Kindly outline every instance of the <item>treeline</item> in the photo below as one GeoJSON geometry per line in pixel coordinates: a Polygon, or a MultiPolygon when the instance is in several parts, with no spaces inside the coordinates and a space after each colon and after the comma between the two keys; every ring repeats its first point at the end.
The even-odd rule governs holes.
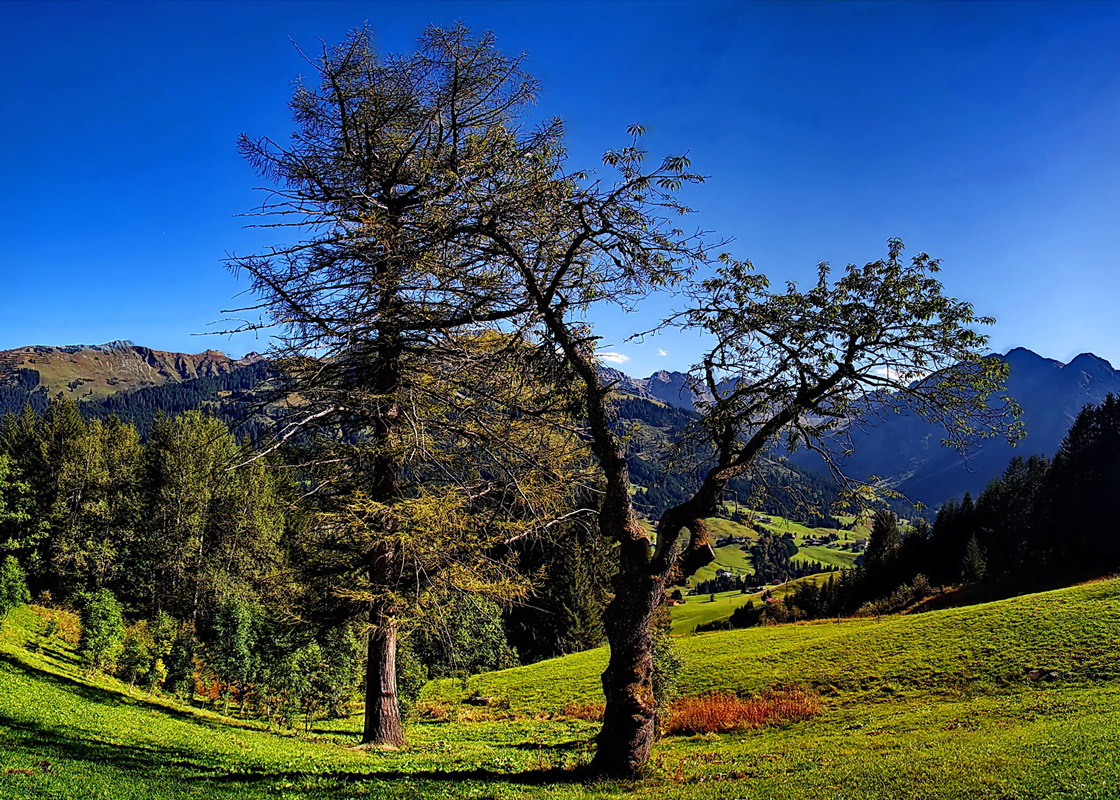
{"type": "Polygon", "coordinates": [[[128,613],[153,616],[162,611],[192,622],[208,618],[224,596],[261,597],[282,562],[280,542],[290,521],[284,498],[293,491],[282,474],[263,460],[247,463],[247,454],[224,423],[197,411],[155,418],[146,444],[135,425],[114,418],[85,420],[76,401],[59,396],[38,416],[30,406],[0,422],[0,459],[4,463],[0,493],[5,511],[0,517],[0,550],[17,557],[26,570],[32,592],[68,604],[86,593],[107,589],[120,599],[128,613]]]}
{"type": "Polygon", "coordinates": [[[784,533],[779,535],[763,531],[755,541],[741,547],[750,554],[754,572],[749,575],[718,575],[714,578],[698,582],[690,594],[704,595],[732,591],[749,592],[767,584],[787,581],[814,574],[834,571],[834,567],[808,560],[793,561],[799,550],[791,533],[784,533]]]}
{"type": "Polygon", "coordinates": [[[935,587],[969,583],[974,597],[994,598],[1029,591],[1036,591],[1116,573],[1120,568],[1120,537],[1115,535],[1114,495],[1120,486],[1120,402],[1111,393],[1100,406],[1087,406],[1077,416],[1052,461],[1042,456],[1018,457],[974,500],[969,494],[942,507],[932,527],[920,518],[904,530],[893,513],[881,510],[875,516],[866,551],[858,565],[819,585],[803,584],[776,605],[744,611],[731,619],[735,626],[855,613],[878,614],[901,611],[930,595],[935,587]]]}
{"type": "MultiPolygon", "coordinates": [[[[364,625],[354,618],[317,618],[311,611],[309,565],[301,560],[314,540],[309,510],[296,501],[308,488],[299,470],[250,452],[223,421],[194,410],[173,417],[157,411],[145,442],[137,426],[113,416],[86,420],[77,401],[58,396],[38,415],[30,404],[0,421],[0,560],[13,587],[4,597],[34,597],[42,606],[80,611],[82,618],[81,656],[91,670],[113,671],[132,685],[226,706],[282,726],[342,711],[358,692],[366,658],[364,625]]],[[[548,539],[525,538],[504,555],[535,581],[522,604],[506,609],[483,597],[450,598],[420,629],[406,631],[398,661],[402,702],[410,703],[428,678],[488,671],[595,646],[602,642],[601,611],[609,596],[611,548],[589,540],[598,536],[593,526],[557,526],[548,539]]],[[[56,619],[40,644],[46,647],[59,630],[56,619]]]]}
{"type": "MultiPolygon", "coordinates": [[[[85,400],[78,403],[78,409],[84,420],[117,418],[136,427],[142,440],[146,440],[158,415],[175,416],[190,410],[208,408],[211,414],[234,428],[238,437],[244,440],[258,439],[266,423],[251,391],[274,376],[274,371],[266,361],[258,361],[219,375],[197,377],[189,380],[119,392],[98,400],[85,400]]],[[[46,387],[41,385],[38,370],[22,368],[6,372],[0,388],[0,415],[20,414],[27,405],[38,415],[44,414],[51,401],[46,387]]]]}
{"type": "Polygon", "coordinates": [[[274,371],[267,362],[262,360],[219,375],[198,377],[187,381],[147,387],[131,391],[115,393],[102,400],[82,403],[79,408],[87,419],[105,419],[113,415],[136,426],[145,440],[159,415],[172,416],[209,406],[213,415],[230,425],[241,439],[254,440],[259,438],[264,421],[253,417],[260,412],[252,391],[274,375],[274,371]]]}

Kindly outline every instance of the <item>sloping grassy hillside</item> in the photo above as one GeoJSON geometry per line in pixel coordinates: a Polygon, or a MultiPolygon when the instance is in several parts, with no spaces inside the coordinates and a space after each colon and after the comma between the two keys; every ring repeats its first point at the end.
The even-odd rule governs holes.
{"type": "MultiPolygon", "coordinates": [[[[1110,682],[1120,680],[1120,581],[1105,581],[1084,586],[911,616],[847,619],[702,634],[675,640],[685,662],[680,688],[689,695],[716,688],[753,693],[775,685],[794,684],[815,687],[858,702],[877,695],[921,692],[950,693],[1005,690],[1021,685],[1030,669],[1057,671],[1065,682],[1110,682]]],[[[573,697],[585,702],[601,698],[597,679],[606,662],[606,651],[601,649],[475,678],[479,693],[507,698],[512,708],[527,711],[556,710],[573,697]]],[[[430,684],[432,692],[444,691],[450,684],[430,684]]]]}
{"type": "MultiPolygon", "coordinates": [[[[728,618],[734,610],[752,600],[757,604],[764,602],[761,598],[766,589],[754,593],[745,595],[738,591],[717,593],[713,603],[710,595],[685,595],[682,604],[671,607],[671,635],[678,636],[692,634],[697,625],[728,618]]],[[[788,581],[788,582],[768,588],[774,598],[781,599],[803,583],[824,583],[832,573],[817,573],[788,581]]]]}
{"type": "MultiPolygon", "coordinates": [[[[731,536],[752,541],[758,537],[758,528],[780,536],[786,533],[791,534],[800,551],[793,557],[793,561],[816,561],[828,566],[846,567],[855,564],[858,554],[850,549],[833,548],[823,545],[805,546],[805,539],[811,537],[820,538],[829,534],[836,534],[839,538],[838,544],[846,544],[869,535],[865,527],[858,527],[854,530],[843,530],[828,528],[810,528],[802,524],[774,515],[763,515],[758,512],[748,512],[755,517],[754,527],[720,517],[712,517],[705,520],[715,541],[731,536]]],[[[750,555],[739,545],[727,545],[715,548],[715,560],[689,577],[688,586],[695,586],[698,582],[714,578],[718,569],[723,568],[737,574],[754,570],[750,555]]]]}
{"type": "Polygon", "coordinates": [[[24,649],[41,622],[31,610],[19,610],[0,632],[0,798],[286,797],[291,798],[467,797],[638,798],[956,798],[1106,800],[1120,796],[1120,581],[1111,581],[979,606],[897,618],[809,624],[700,635],[677,640],[684,659],[683,689],[690,694],[713,688],[752,692],[789,683],[817,689],[825,702],[820,716],[781,727],[665,740],[659,744],[649,777],[632,784],[580,784],[558,769],[586,759],[595,725],[553,716],[569,701],[595,701],[606,654],[600,650],[470,679],[468,691],[502,697],[509,708],[490,712],[456,704],[466,693],[457,681],[428,685],[426,698],[444,703],[445,721],[414,722],[409,728],[410,748],[400,753],[351,752],[357,718],[321,724],[310,741],[168,702],[154,702],[105,677],[87,681],[65,645],[39,656],[24,649]],[[1060,673],[1054,681],[1029,682],[1025,674],[1034,667],[1060,673]]]}

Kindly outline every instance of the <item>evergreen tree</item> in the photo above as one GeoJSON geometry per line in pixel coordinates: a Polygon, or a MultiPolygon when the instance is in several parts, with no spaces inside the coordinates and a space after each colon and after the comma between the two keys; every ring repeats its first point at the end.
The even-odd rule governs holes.
{"type": "Polygon", "coordinates": [[[965,582],[977,582],[983,579],[987,571],[987,563],[976,536],[972,536],[966,547],[962,562],[961,576],[965,582]]]}
{"type": "Polygon", "coordinates": [[[85,596],[80,612],[81,633],[78,646],[78,658],[86,665],[90,674],[112,668],[122,645],[124,630],[121,606],[110,591],[102,589],[85,596]]]}
{"type": "Polygon", "coordinates": [[[872,569],[888,566],[901,548],[902,544],[902,538],[896,514],[889,510],[881,509],[876,511],[873,517],[871,530],[863,557],[863,563],[872,569]]]}

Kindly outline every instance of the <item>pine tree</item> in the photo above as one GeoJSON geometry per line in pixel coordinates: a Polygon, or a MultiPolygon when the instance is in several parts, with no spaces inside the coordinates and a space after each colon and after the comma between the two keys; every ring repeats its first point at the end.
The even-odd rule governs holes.
{"type": "Polygon", "coordinates": [[[967,582],[979,582],[985,577],[987,570],[987,563],[976,536],[972,536],[968,541],[962,561],[961,575],[963,580],[967,582]]]}

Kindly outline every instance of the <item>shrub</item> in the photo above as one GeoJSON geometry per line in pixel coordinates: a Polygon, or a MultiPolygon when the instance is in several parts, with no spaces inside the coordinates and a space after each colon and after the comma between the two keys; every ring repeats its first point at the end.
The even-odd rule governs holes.
{"type": "Polygon", "coordinates": [[[427,667],[420,661],[408,640],[399,640],[396,660],[398,704],[402,718],[408,719],[411,715],[423,687],[427,682],[429,678],[427,667]]]}
{"type": "Polygon", "coordinates": [[[722,733],[740,729],[753,728],[804,719],[820,712],[820,697],[802,690],[792,689],[772,692],[749,698],[741,698],[733,694],[715,693],[678,700],[672,704],[665,732],[672,735],[683,735],[703,733],[722,733]]]}
{"type": "Polygon", "coordinates": [[[157,653],[157,645],[148,622],[141,621],[131,626],[126,630],[122,648],[117,664],[118,677],[129,684],[130,689],[139,682],[145,687],[158,688],[155,684],[162,683],[162,677],[157,673],[166,672],[157,653]]]}
{"type": "Polygon", "coordinates": [[[30,602],[30,593],[27,586],[24,572],[16,558],[8,555],[0,566],[0,621],[4,620],[12,609],[30,602]]]}

